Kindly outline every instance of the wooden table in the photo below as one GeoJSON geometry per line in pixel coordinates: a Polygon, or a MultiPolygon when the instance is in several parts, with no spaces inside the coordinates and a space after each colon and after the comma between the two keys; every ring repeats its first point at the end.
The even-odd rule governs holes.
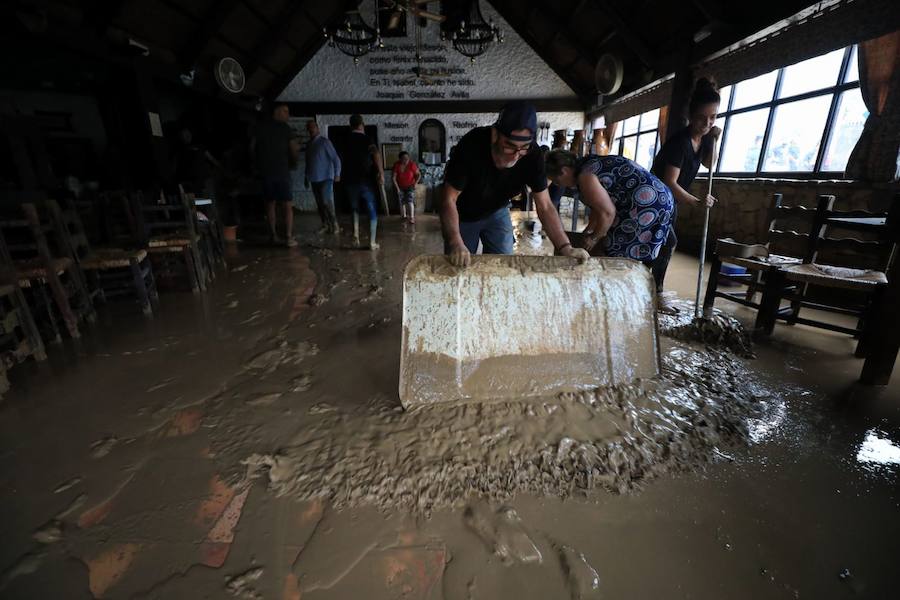
{"type": "Polygon", "coordinates": [[[886,225],[887,221],[886,217],[833,217],[826,219],[826,224],[833,225],[845,229],[849,229],[861,231],[876,231],[882,228],[886,225]]]}

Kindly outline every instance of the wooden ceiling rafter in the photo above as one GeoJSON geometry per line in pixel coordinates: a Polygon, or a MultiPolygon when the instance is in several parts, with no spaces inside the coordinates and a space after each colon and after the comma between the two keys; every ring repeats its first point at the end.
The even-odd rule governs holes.
{"type": "Polygon", "coordinates": [[[345,13],[358,7],[362,0],[346,0],[337,3],[330,12],[326,21],[320,24],[309,12],[304,3],[299,0],[294,0],[300,7],[304,14],[312,23],[317,25],[316,33],[310,38],[286,70],[276,76],[265,90],[263,95],[268,98],[274,98],[283,91],[300,71],[325,44],[326,40],[322,34],[322,28],[337,23],[345,13]]]}
{"type": "MultiPolygon", "coordinates": [[[[321,31],[321,26],[307,10],[303,1],[299,0],[289,1],[276,17],[273,22],[257,45],[249,52],[250,62],[245,68],[249,80],[253,78],[266,61],[275,51],[280,43],[283,43],[292,26],[296,15],[301,14],[312,24],[316,31],[321,31]]],[[[290,44],[296,53],[302,53],[302,49],[298,49],[290,44]]]]}
{"type": "Polygon", "coordinates": [[[275,77],[265,91],[264,96],[268,98],[276,98],[290,83],[299,72],[325,43],[324,36],[311,39],[307,44],[305,49],[299,53],[288,69],[275,77]]]}
{"type": "Polygon", "coordinates": [[[654,69],[658,60],[654,53],[649,48],[644,41],[640,39],[626,22],[617,9],[611,5],[608,1],[596,0],[592,0],[595,6],[603,13],[613,26],[618,35],[629,49],[633,52],[644,65],[650,69],[654,69]]]}
{"type": "Polygon", "coordinates": [[[96,0],[95,3],[84,11],[85,24],[97,34],[101,36],[105,35],[110,26],[121,16],[127,6],[132,0],[96,0]]]}
{"type": "MultiPolygon", "coordinates": [[[[593,90],[586,89],[583,83],[569,71],[563,70],[552,58],[547,51],[545,45],[535,38],[529,22],[523,23],[519,15],[510,10],[505,3],[495,0],[491,0],[490,4],[500,15],[532,49],[573,91],[584,102],[593,90]]],[[[537,5],[533,5],[526,18],[531,19],[537,9],[537,5]]]]}
{"type": "Polygon", "coordinates": [[[241,3],[241,0],[216,0],[203,16],[198,27],[191,35],[187,43],[178,53],[178,62],[183,69],[188,70],[194,66],[204,53],[213,39],[218,35],[223,25],[241,3]]]}

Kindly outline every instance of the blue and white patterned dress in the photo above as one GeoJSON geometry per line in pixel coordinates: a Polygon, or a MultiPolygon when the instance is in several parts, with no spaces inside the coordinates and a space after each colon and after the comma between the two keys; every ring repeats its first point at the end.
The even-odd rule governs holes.
{"type": "Polygon", "coordinates": [[[584,172],[593,173],[610,196],[616,208],[616,216],[602,243],[607,256],[624,257],[647,263],[656,258],[671,228],[674,205],[674,197],[666,185],[647,170],[625,157],[613,155],[605,156],[589,155],[580,160],[576,168],[576,176],[584,172]]]}

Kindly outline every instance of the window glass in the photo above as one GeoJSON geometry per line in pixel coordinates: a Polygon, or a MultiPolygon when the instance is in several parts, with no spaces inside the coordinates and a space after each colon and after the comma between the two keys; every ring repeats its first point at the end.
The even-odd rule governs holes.
{"type": "Polygon", "coordinates": [[[732,86],[727,86],[719,90],[720,98],[721,98],[719,110],[721,112],[726,112],[728,109],[728,104],[732,90],[732,86]]]}
{"type": "Polygon", "coordinates": [[[638,127],[640,115],[636,115],[625,120],[623,124],[623,135],[627,135],[635,133],[638,131],[638,127]]]}
{"type": "Polygon", "coordinates": [[[640,126],[640,131],[643,132],[650,130],[657,129],[659,120],[659,108],[644,113],[641,117],[640,126]]]}
{"type": "Polygon", "coordinates": [[[763,164],[763,171],[786,172],[810,172],[814,170],[820,144],[832,98],[830,94],[777,106],[766,154],[763,164]]]}
{"type": "Polygon", "coordinates": [[[653,160],[655,156],[657,133],[653,132],[641,134],[638,139],[635,162],[649,170],[652,166],[653,160]]]}
{"type": "Polygon", "coordinates": [[[848,159],[860,136],[869,113],[864,104],[859,89],[853,89],[841,94],[838,103],[835,120],[830,133],[821,169],[823,171],[836,171],[841,172],[845,170],[848,159]]]}
{"type": "Polygon", "coordinates": [[[841,65],[845,51],[841,49],[790,66],[785,68],[779,95],[780,99],[824,88],[832,87],[837,84],[841,65]]]}
{"type": "Polygon", "coordinates": [[[624,138],[623,143],[622,152],[622,156],[623,156],[629,159],[634,160],[636,155],[636,149],[637,137],[633,135],[632,137],[624,138]]]}
{"type": "Polygon", "coordinates": [[[777,70],[772,72],[747,80],[735,84],[733,109],[737,109],[752,106],[773,100],[775,83],[777,78],[777,70]]]}
{"type": "Polygon", "coordinates": [[[847,72],[845,78],[845,83],[859,81],[857,45],[854,45],[851,50],[847,72]]]}
{"type": "Polygon", "coordinates": [[[721,151],[720,166],[719,170],[723,172],[755,172],[767,123],[770,108],[765,108],[736,115],[729,117],[729,124],[727,138],[721,151]]]}

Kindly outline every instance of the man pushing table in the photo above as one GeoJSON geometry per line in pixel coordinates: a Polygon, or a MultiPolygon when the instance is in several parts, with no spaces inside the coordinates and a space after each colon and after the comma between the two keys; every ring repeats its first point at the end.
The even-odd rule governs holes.
{"type": "Polygon", "coordinates": [[[572,246],[563,228],[562,223],[549,197],[542,153],[534,140],[537,124],[536,111],[530,103],[515,100],[503,107],[494,126],[475,128],[464,135],[452,152],[446,167],[442,191],[440,213],[446,253],[455,266],[467,266],[481,241],[484,254],[512,254],[514,239],[509,210],[510,199],[519,194],[526,184],[530,189],[539,218],[558,254],[585,261],[589,256],[586,250],[572,246]]]}

